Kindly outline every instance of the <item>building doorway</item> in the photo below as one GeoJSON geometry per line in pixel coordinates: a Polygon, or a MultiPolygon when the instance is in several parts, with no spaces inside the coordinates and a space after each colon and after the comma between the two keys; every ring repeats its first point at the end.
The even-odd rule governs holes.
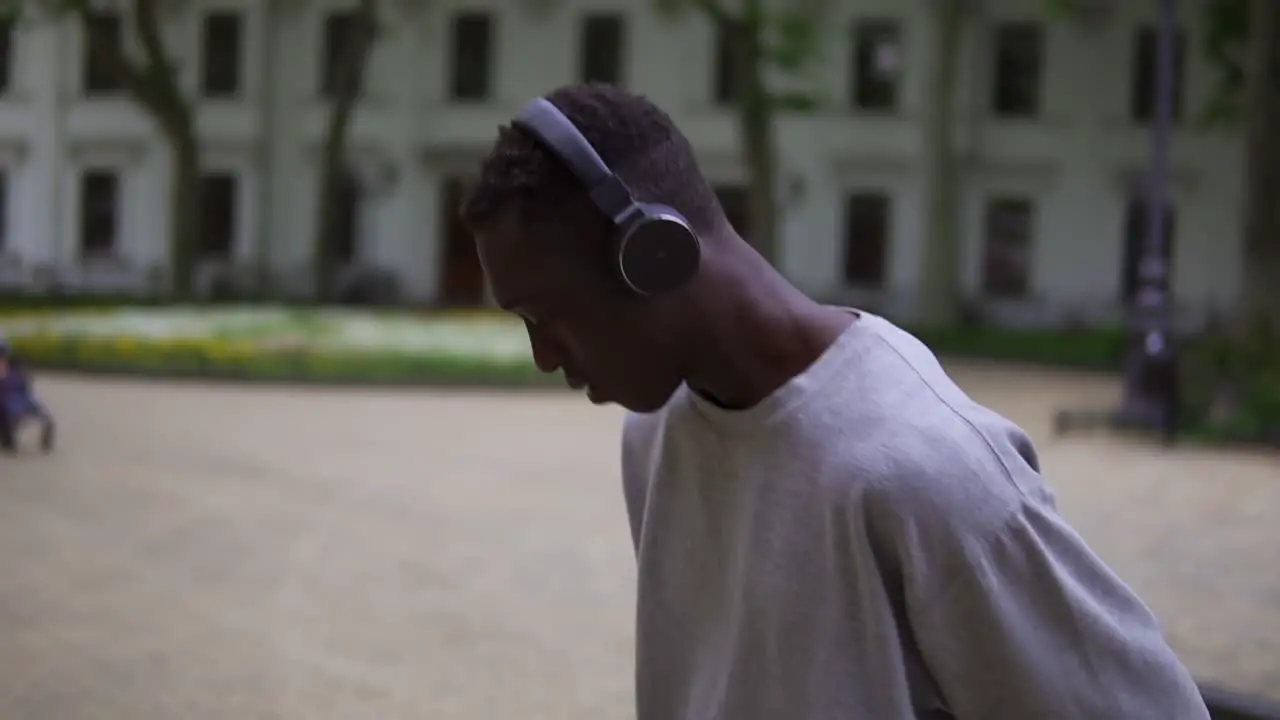
{"type": "Polygon", "coordinates": [[[439,202],[441,217],[439,234],[440,242],[438,295],[440,304],[452,307],[478,307],[486,304],[486,287],[473,236],[462,221],[459,211],[474,181],[464,176],[447,176],[442,184],[439,202]]]}
{"type": "Polygon", "coordinates": [[[359,249],[362,232],[361,219],[364,202],[363,191],[355,171],[347,170],[339,177],[333,219],[337,225],[333,238],[332,259],[338,267],[344,267],[354,264],[359,258],[359,249]]]}
{"type": "Polygon", "coordinates": [[[222,262],[230,261],[234,255],[237,226],[237,177],[229,172],[216,171],[207,173],[201,178],[200,205],[202,219],[199,238],[199,255],[201,259],[222,262]]]}

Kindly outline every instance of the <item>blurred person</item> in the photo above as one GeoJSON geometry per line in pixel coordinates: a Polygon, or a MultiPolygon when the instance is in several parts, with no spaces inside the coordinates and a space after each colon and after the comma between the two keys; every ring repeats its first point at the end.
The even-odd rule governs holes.
{"type": "Polygon", "coordinates": [[[524,320],[537,366],[558,373],[597,404],[616,403],[627,409],[621,452],[624,495],[638,567],[636,692],[637,720],[811,720],[908,718],[978,720],[1203,720],[1209,717],[1194,680],[1167,644],[1154,615],[1059,515],[1029,437],[1013,423],[965,395],[918,339],[874,313],[816,303],[790,284],[731,227],[687,140],[667,114],[644,98],[611,86],[575,84],[531,102],[499,136],[463,209],[496,303],[524,320]]]}
{"type": "Polygon", "coordinates": [[[36,396],[30,375],[17,360],[9,346],[0,337],[0,451],[11,453],[16,451],[19,432],[24,421],[40,422],[40,445],[45,452],[52,451],[55,438],[55,423],[52,416],[36,396]]]}

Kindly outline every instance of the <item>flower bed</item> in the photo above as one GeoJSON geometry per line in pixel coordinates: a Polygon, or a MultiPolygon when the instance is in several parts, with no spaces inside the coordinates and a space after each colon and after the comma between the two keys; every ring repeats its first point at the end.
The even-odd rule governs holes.
{"type": "Polygon", "coordinates": [[[270,307],[243,308],[131,308],[50,312],[23,311],[0,316],[0,330],[18,353],[34,366],[61,369],[290,381],[383,383],[528,385],[543,379],[533,366],[524,329],[517,320],[490,313],[423,314],[270,307]]]}

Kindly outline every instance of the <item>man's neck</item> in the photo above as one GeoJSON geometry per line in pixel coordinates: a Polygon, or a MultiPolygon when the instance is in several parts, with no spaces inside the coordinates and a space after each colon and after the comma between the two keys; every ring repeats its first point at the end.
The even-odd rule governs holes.
{"type": "Polygon", "coordinates": [[[708,295],[710,306],[705,309],[705,332],[701,333],[693,349],[694,364],[687,380],[690,388],[726,409],[745,409],[755,405],[813,364],[853,321],[854,316],[817,303],[798,290],[760,258],[761,268],[749,262],[735,270],[721,269],[718,285],[727,291],[708,295]]]}

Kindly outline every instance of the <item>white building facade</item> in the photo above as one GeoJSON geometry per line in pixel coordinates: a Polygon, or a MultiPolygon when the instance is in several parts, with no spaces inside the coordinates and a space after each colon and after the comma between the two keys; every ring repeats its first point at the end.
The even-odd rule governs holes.
{"type": "MultiPolygon", "coordinates": [[[[695,144],[705,170],[733,212],[744,178],[734,112],[719,98],[717,31],[701,14],[661,15],[646,2],[618,0],[382,0],[382,26],[349,142],[355,179],[344,261],[393,270],[411,299],[452,303],[483,301],[483,287],[465,233],[454,220],[457,202],[501,124],[530,96],[585,77],[614,80],[649,96],[670,112],[695,144]]],[[[962,268],[965,293],[1012,319],[1046,323],[1065,314],[1115,312],[1136,272],[1130,256],[1140,233],[1141,176],[1147,164],[1154,1],[1117,0],[1084,25],[1051,17],[1040,0],[974,0],[965,22],[955,134],[960,160],[962,268]]],[[[824,5],[821,57],[798,83],[817,97],[816,110],[783,114],[777,122],[782,220],[779,266],[811,294],[908,314],[922,263],[927,75],[935,30],[929,0],[832,0],[824,5]]],[[[0,278],[9,284],[58,283],[86,289],[141,285],[166,265],[169,163],[166,142],[141,109],[94,74],[78,24],[67,20],[26,22],[4,29],[0,51],[0,278]]],[[[206,173],[204,254],[213,262],[271,267],[282,274],[306,274],[314,235],[319,149],[329,109],[323,91],[330,18],[352,4],[335,0],[165,0],[165,28],[188,95],[195,102],[206,173]]],[[[1194,121],[1214,85],[1213,71],[1200,51],[1201,0],[1183,2],[1185,46],[1179,82],[1180,123],[1172,161],[1172,285],[1180,303],[1200,310],[1234,302],[1241,272],[1241,138],[1237,130],[1202,130],[1194,121]]]]}

